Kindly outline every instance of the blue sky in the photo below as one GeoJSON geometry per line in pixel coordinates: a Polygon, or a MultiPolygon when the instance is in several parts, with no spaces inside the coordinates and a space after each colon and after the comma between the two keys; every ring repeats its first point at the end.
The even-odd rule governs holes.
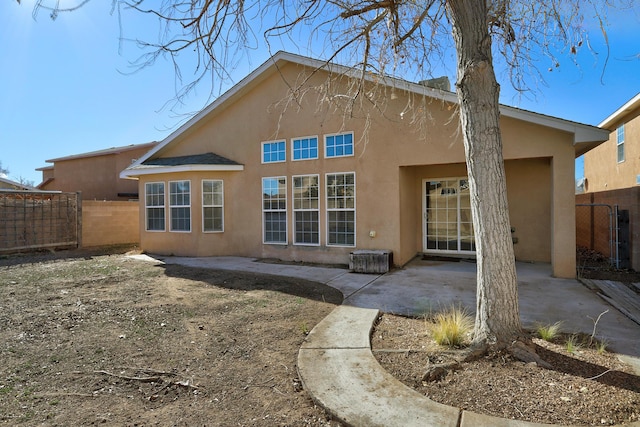
{"type": "MultiPolygon", "coordinates": [[[[48,165],[44,160],[118,146],[143,143],[164,138],[190,114],[203,107],[207,98],[208,90],[193,94],[177,113],[166,106],[175,96],[176,84],[172,65],[161,60],[151,67],[135,72],[129,63],[137,58],[139,52],[133,43],[119,43],[120,30],[117,15],[111,15],[111,2],[95,0],[76,12],[62,14],[53,22],[43,10],[36,21],[32,18],[32,1],[23,0],[21,6],[14,0],[0,1],[0,55],[3,65],[0,70],[0,163],[10,171],[9,178],[16,180],[21,178],[39,184],[42,174],[34,169],[48,165]]],[[[640,91],[640,21],[637,14],[626,12],[610,18],[615,24],[608,32],[611,53],[603,76],[605,50],[601,36],[596,30],[592,35],[593,46],[599,53],[596,57],[587,52],[579,53],[580,68],[567,61],[551,72],[542,71],[547,85],[540,85],[536,93],[520,96],[506,82],[502,82],[501,103],[588,124],[596,125],[640,91]]],[[[251,51],[251,59],[240,64],[231,74],[237,82],[268,58],[269,54],[265,48],[251,51]]],[[[129,36],[129,30],[135,29],[136,34],[145,34],[148,22],[127,19],[124,25],[124,35],[129,36]]],[[[153,29],[149,28],[149,38],[153,38],[153,29]]],[[[581,176],[580,164],[575,175],[581,176]]],[[[546,70],[547,64],[541,64],[540,68],[546,70]]],[[[455,80],[452,72],[449,79],[455,80]]]]}

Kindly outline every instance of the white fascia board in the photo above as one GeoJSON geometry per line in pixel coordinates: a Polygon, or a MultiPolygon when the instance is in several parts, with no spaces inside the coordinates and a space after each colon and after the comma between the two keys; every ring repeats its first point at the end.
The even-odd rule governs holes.
{"type": "Polygon", "coordinates": [[[162,174],[184,172],[217,172],[240,171],[244,171],[244,165],[182,165],[180,166],[151,166],[125,169],[120,174],[120,178],[125,179],[137,179],[138,176],[156,174],[162,174]]]}
{"type": "MultiPolygon", "coordinates": [[[[190,128],[217,108],[236,95],[271,67],[278,61],[282,59],[291,61],[291,58],[300,58],[296,55],[290,54],[283,52],[279,52],[262,64],[256,69],[202,110],[169,135],[129,167],[133,168],[140,165],[185,132],[190,128]]],[[[296,63],[301,61],[292,61],[296,63]]]]}
{"type": "MultiPolygon", "coordinates": [[[[361,70],[321,60],[306,57],[286,52],[280,51],[266,61],[226,92],[174,131],[130,166],[131,169],[139,166],[184,133],[202,119],[247,87],[273,67],[277,67],[279,63],[287,62],[304,66],[318,70],[322,69],[330,73],[360,78],[361,70]]],[[[443,91],[403,80],[390,77],[383,77],[383,83],[387,85],[451,102],[458,102],[455,93],[443,91]]],[[[368,72],[365,76],[366,80],[374,81],[373,77],[368,72]]]]}
{"type": "MultiPolygon", "coordinates": [[[[150,158],[169,144],[206,116],[249,86],[272,67],[276,68],[280,62],[287,62],[346,76],[360,78],[362,77],[362,70],[286,52],[280,51],[266,61],[239,82],[168,136],[135,162],[127,169],[134,169],[150,158]]],[[[574,145],[586,142],[596,142],[608,140],[608,134],[605,138],[602,132],[595,127],[503,105],[500,105],[500,111],[502,115],[568,132],[574,134],[574,145]]],[[[365,79],[369,81],[379,81],[388,86],[408,91],[440,100],[457,104],[458,100],[455,92],[444,91],[408,81],[387,76],[381,77],[365,73],[365,79]]]]}
{"type": "Polygon", "coordinates": [[[503,105],[500,105],[500,111],[502,115],[513,118],[567,132],[574,135],[574,145],[589,142],[603,142],[608,140],[609,132],[594,126],[579,123],[541,114],[503,105]]]}
{"type": "Polygon", "coordinates": [[[609,129],[612,125],[628,112],[640,107],[640,93],[639,93],[600,123],[597,127],[605,128],[610,130],[614,129],[609,129]]]}

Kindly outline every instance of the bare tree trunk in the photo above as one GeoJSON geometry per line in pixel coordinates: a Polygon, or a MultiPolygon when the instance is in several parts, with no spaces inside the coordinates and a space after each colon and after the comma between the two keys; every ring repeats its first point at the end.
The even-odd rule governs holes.
{"type": "Polygon", "coordinates": [[[458,56],[457,67],[457,89],[470,189],[472,214],[476,240],[477,262],[477,307],[473,343],[496,345],[500,347],[511,345],[513,341],[521,336],[517,289],[517,282],[508,208],[501,136],[499,124],[499,89],[493,68],[487,4],[485,0],[447,0],[447,11],[453,27],[453,35],[458,56]]]}

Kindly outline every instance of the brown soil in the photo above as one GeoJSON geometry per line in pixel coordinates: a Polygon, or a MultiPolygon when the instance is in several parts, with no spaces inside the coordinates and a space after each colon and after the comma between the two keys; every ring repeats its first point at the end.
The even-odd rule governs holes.
{"type": "Polygon", "coordinates": [[[520,362],[503,353],[493,354],[474,362],[464,363],[456,370],[450,370],[440,381],[422,381],[429,365],[453,361],[458,351],[449,351],[435,344],[428,333],[430,323],[425,319],[414,319],[384,314],[381,318],[372,336],[373,353],[381,365],[399,380],[435,401],[467,410],[499,417],[542,423],[598,426],[627,423],[640,420],[640,377],[627,365],[621,362],[614,353],[599,352],[592,346],[586,347],[590,337],[561,336],[553,343],[534,338],[538,355],[553,366],[551,370],[520,362]],[[579,345],[570,353],[566,341],[572,339],[579,345]]]}
{"type": "MultiPolygon", "coordinates": [[[[296,371],[297,352],[307,333],[343,299],[337,290],[315,283],[290,278],[156,264],[132,260],[119,253],[64,252],[0,258],[0,425],[77,425],[338,426],[304,392],[296,371]]],[[[469,410],[510,418],[552,423],[602,425],[640,420],[640,379],[614,356],[583,348],[568,354],[566,346],[538,341],[540,355],[556,367],[550,371],[513,361],[501,353],[465,366],[430,384],[421,380],[427,365],[448,359],[452,356],[431,344],[423,320],[383,315],[373,335],[374,354],[389,372],[434,400],[469,410]]]]}
{"type": "Polygon", "coordinates": [[[297,353],[307,333],[342,300],[341,293],[329,287],[291,278],[189,268],[131,260],[124,256],[81,252],[61,252],[57,254],[0,257],[0,425],[73,425],[274,426],[336,426],[302,389],[296,368],[297,353]]]}

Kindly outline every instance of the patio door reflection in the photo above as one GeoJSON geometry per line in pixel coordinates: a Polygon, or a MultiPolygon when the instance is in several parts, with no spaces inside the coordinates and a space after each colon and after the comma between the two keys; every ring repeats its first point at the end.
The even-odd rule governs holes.
{"type": "Polygon", "coordinates": [[[448,178],[439,180],[425,180],[423,184],[424,193],[424,229],[424,252],[465,253],[475,253],[475,241],[472,221],[468,180],[464,178],[448,178]]]}

